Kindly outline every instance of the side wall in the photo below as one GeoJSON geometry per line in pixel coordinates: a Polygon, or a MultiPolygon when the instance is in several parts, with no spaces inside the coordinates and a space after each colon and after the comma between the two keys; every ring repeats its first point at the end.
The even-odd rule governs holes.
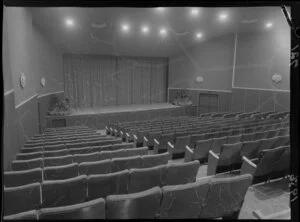
{"type": "Polygon", "coordinates": [[[37,98],[38,95],[48,93],[55,93],[63,90],[62,65],[62,53],[51,44],[48,40],[32,22],[31,10],[27,8],[8,7],[4,7],[3,34],[3,59],[4,91],[4,120],[5,124],[4,129],[4,142],[3,146],[4,162],[4,170],[10,170],[10,162],[14,159],[16,154],[23,145],[27,138],[39,132],[40,127],[39,122],[39,110],[38,106],[40,99],[37,98]],[[26,77],[26,84],[23,89],[20,84],[20,76],[23,72],[26,77]],[[45,77],[46,81],[45,87],[41,86],[40,81],[41,77],[45,77]]]}
{"type": "Polygon", "coordinates": [[[187,54],[185,52],[175,55],[170,58],[169,71],[169,78],[168,101],[172,102],[178,92],[182,89],[188,90],[194,104],[198,106],[199,93],[210,93],[219,95],[219,112],[230,111],[234,112],[239,111],[278,111],[289,110],[290,104],[290,72],[289,68],[290,56],[290,33],[287,25],[276,31],[267,30],[251,33],[241,33],[234,35],[227,35],[203,42],[198,46],[191,50],[191,53],[187,54]],[[282,75],[282,81],[278,83],[272,82],[272,76],[277,73],[282,75]],[[204,80],[202,83],[196,83],[197,76],[202,76],[204,80]]]}

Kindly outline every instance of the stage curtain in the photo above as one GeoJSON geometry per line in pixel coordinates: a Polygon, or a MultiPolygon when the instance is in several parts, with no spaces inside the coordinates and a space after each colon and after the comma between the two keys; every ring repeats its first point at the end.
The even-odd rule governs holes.
{"type": "Polygon", "coordinates": [[[79,55],[65,54],[63,57],[64,67],[64,78],[65,96],[69,98],[71,107],[76,108],[88,108],[115,105],[144,104],[166,102],[167,90],[167,76],[168,60],[164,58],[119,57],[113,56],[79,55]]]}

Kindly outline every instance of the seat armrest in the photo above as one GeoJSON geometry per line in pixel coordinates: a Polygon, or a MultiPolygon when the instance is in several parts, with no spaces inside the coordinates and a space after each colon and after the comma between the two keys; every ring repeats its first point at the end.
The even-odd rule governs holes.
{"type": "Polygon", "coordinates": [[[194,153],[192,149],[187,145],[185,148],[184,162],[188,162],[192,161],[192,158],[194,153]]]}
{"type": "Polygon", "coordinates": [[[126,133],[126,142],[129,143],[130,141],[130,137],[129,133],[126,133]]]}
{"type": "Polygon", "coordinates": [[[134,147],[137,147],[138,137],[135,135],[133,135],[134,145],[134,147]]]}
{"type": "Polygon", "coordinates": [[[216,174],[217,167],[219,162],[219,156],[216,154],[211,150],[210,149],[208,156],[208,163],[207,172],[207,176],[214,175],[216,174]]]}
{"type": "Polygon", "coordinates": [[[106,125],[105,127],[106,133],[108,136],[110,133],[109,129],[106,125]]]}
{"type": "Polygon", "coordinates": [[[143,147],[148,147],[148,140],[144,135],[143,140],[143,147]]]}
{"type": "Polygon", "coordinates": [[[168,159],[172,160],[174,149],[174,145],[170,144],[172,143],[170,142],[167,143],[168,153],[170,154],[170,158],[168,159]]]}
{"type": "Polygon", "coordinates": [[[243,156],[243,161],[241,169],[241,174],[240,172],[241,176],[243,174],[251,174],[253,177],[257,168],[257,165],[252,162],[252,161],[247,158],[248,157],[243,156]]]}
{"type": "Polygon", "coordinates": [[[110,131],[112,136],[114,136],[114,131],[112,127],[110,127],[110,131]]]}
{"type": "Polygon", "coordinates": [[[159,144],[160,144],[155,138],[154,140],[154,154],[158,154],[159,144]]]}

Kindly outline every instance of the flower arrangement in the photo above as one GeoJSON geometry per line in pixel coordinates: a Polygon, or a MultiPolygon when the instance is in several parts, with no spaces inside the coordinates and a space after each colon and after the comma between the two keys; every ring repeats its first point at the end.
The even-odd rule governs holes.
{"type": "Polygon", "coordinates": [[[47,114],[51,116],[62,116],[71,114],[70,106],[69,103],[69,99],[67,98],[63,99],[65,100],[61,100],[56,96],[52,96],[52,98],[51,98],[47,114]]]}
{"type": "Polygon", "coordinates": [[[174,99],[172,104],[174,105],[181,106],[189,106],[193,105],[193,102],[191,100],[191,95],[189,95],[188,91],[183,89],[183,90],[178,91],[177,94],[176,98],[174,99]]]}

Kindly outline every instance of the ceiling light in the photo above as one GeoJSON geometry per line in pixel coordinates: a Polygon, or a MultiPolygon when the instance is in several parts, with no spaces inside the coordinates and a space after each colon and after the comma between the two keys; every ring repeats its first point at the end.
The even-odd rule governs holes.
{"type": "Polygon", "coordinates": [[[160,12],[162,12],[166,9],[163,7],[157,7],[156,10],[160,12]]]}
{"type": "Polygon", "coordinates": [[[75,24],[73,19],[69,18],[68,17],[65,21],[65,24],[69,27],[73,27],[74,25],[75,24]]]}
{"type": "Polygon", "coordinates": [[[122,24],[122,31],[127,32],[129,31],[130,27],[128,24],[122,24]]]}
{"type": "Polygon", "coordinates": [[[199,12],[199,9],[197,8],[193,8],[190,10],[190,14],[195,17],[198,16],[199,12]]]}
{"type": "Polygon", "coordinates": [[[202,38],[203,34],[201,32],[197,32],[196,35],[197,40],[198,39],[202,38]]]}
{"type": "Polygon", "coordinates": [[[271,28],[273,25],[273,23],[269,22],[268,21],[265,25],[266,28],[271,28]]]}
{"type": "Polygon", "coordinates": [[[144,34],[145,32],[145,34],[149,32],[149,27],[147,26],[142,26],[142,29],[141,29],[144,34]]]}
{"type": "Polygon", "coordinates": [[[164,28],[162,28],[159,30],[159,34],[162,36],[166,36],[167,32],[168,31],[164,28]]]}
{"type": "Polygon", "coordinates": [[[224,21],[228,18],[228,14],[223,12],[224,13],[220,13],[219,15],[219,19],[220,21],[224,21]]]}

